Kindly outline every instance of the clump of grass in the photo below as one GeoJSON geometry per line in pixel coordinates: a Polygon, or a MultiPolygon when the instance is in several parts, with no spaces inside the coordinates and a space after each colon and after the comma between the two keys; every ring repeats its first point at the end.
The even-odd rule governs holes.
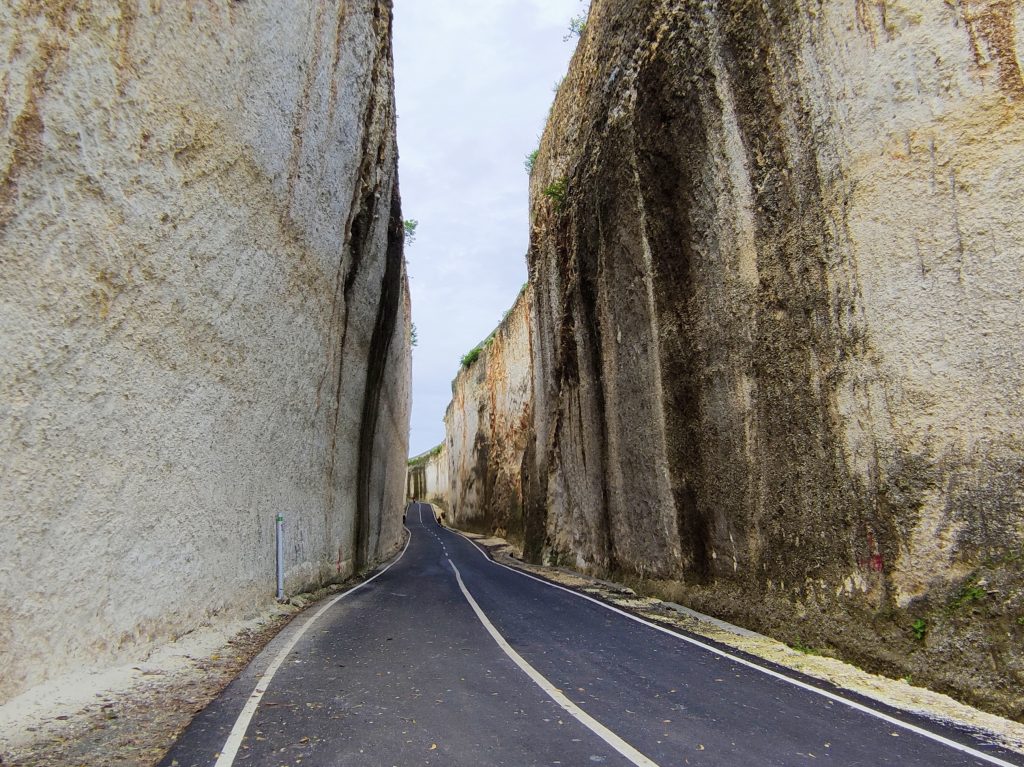
{"type": "Polygon", "coordinates": [[[927,621],[921,618],[916,618],[911,625],[911,629],[913,632],[916,640],[923,641],[927,632],[927,621]]]}
{"type": "Polygon", "coordinates": [[[403,226],[405,237],[405,245],[412,245],[415,241],[417,228],[418,226],[418,221],[414,219],[403,220],[403,226]]]}
{"type": "Polygon", "coordinates": [[[524,166],[527,173],[532,174],[539,152],[539,147],[527,155],[524,161],[524,166]]]}
{"type": "Polygon", "coordinates": [[[481,344],[473,348],[461,358],[461,365],[463,368],[467,368],[473,365],[478,359],[483,350],[483,345],[481,344]]]}
{"type": "Polygon", "coordinates": [[[579,14],[570,18],[568,33],[563,37],[563,41],[568,41],[574,37],[582,37],[586,30],[588,14],[579,14]]]}
{"type": "Polygon", "coordinates": [[[467,352],[460,360],[462,368],[469,368],[478,360],[483,351],[489,347],[493,341],[497,328],[487,338],[467,352]]]}
{"type": "Polygon", "coordinates": [[[797,640],[789,644],[791,648],[801,653],[808,655],[821,655],[820,651],[810,646],[806,645],[801,640],[797,640]]]}
{"type": "Polygon", "coordinates": [[[552,201],[556,210],[560,211],[563,207],[566,199],[568,182],[566,177],[563,176],[551,183],[542,190],[542,194],[547,198],[552,201]]]}
{"type": "Polygon", "coordinates": [[[986,590],[978,583],[970,583],[963,587],[958,595],[953,601],[953,606],[958,607],[962,607],[982,600],[986,595],[986,590]]]}

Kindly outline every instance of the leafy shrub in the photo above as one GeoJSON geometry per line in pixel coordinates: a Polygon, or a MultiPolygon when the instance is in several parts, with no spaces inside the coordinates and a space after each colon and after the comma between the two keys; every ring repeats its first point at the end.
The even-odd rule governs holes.
{"type": "Polygon", "coordinates": [[[463,368],[467,368],[473,365],[478,359],[483,350],[483,344],[479,344],[474,347],[461,358],[461,365],[463,368]]]}
{"type": "Polygon", "coordinates": [[[927,623],[923,618],[918,618],[913,621],[911,628],[917,641],[921,641],[924,639],[927,632],[927,623]]]}
{"type": "Polygon", "coordinates": [[[491,345],[497,331],[497,327],[489,336],[476,346],[474,347],[461,358],[461,367],[468,368],[474,364],[479,358],[482,352],[491,345]]]}
{"type": "Polygon", "coordinates": [[[568,33],[563,37],[563,41],[568,41],[574,37],[581,38],[585,32],[587,24],[587,14],[578,14],[570,19],[568,33]]]}
{"type": "Polygon", "coordinates": [[[410,245],[415,242],[417,226],[418,226],[418,221],[414,219],[403,220],[404,234],[405,232],[405,244],[410,245]]]}
{"type": "Polygon", "coordinates": [[[524,166],[527,173],[532,174],[540,149],[536,149],[527,155],[524,161],[524,166]]]}
{"type": "Polygon", "coordinates": [[[543,189],[542,194],[553,202],[555,209],[560,211],[564,204],[567,192],[567,178],[563,176],[550,184],[543,189]]]}

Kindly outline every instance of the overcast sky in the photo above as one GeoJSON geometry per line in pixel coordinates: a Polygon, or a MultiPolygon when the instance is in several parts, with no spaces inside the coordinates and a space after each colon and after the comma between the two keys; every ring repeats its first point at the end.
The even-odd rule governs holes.
{"type": "Polygon", "coordinates": [[[415,243],[407,248],[415,326],[420,340],[413,352],[413,408],[410,451],[413,456],[440,443],[444,436],[443,417],[461,356],[492,331],[526,280],[525,254],[528,241],[528,178],[522,162],[536,146],[554,95],[553,86],[565,74],[576,40],[564,41],[572,17],[586,11],[584,0],[395,0],[394,34],[401,188],[404,217],[419,220],[415,243]]]}

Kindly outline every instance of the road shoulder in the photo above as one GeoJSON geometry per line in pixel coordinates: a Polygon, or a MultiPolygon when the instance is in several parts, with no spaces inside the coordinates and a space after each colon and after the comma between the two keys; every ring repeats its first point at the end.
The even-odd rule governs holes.
{"type": "Polygon", "coordinates": [[[862,670],[848,663],[828,656],[796,650],[779,641],[673,603],[639,595],[628,587],[584,575],[566,568],[535,565],[522,561],[520,551],[505,539],[454,530],[484,549],[494,561],[597,599],[661,626],[702,638],[865,697],[897,710],[904,711],[971,732],[982,741],[1024,754],[1024,725],[968,706],[940,693],[862,670]]]}
{"type": "Polygon", "coordinates": [[[286,604],[274,605],[252,619],[223,622],[198,629],[156,649],[146,660],[102,671],[71,673],[32,689],[0,707],[0,766],[5,767],[74,767],[85,764],[102,764],[106,767],[135,767],[158,764],[199,712],[206,708],[297,618],[322,605],[324,601],[353,588],[374,575],[374,568],[354,578],[313,591],[292,596],[286,604]]]}

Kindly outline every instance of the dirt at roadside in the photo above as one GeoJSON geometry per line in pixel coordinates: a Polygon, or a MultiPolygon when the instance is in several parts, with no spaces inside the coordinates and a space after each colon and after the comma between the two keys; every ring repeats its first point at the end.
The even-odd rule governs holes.
{"type": "Polygon", "coordinates": [[[912,685],[904,680],[897,680],[864,671],[850,664],[831,657],[796,650],[779,641],[695,612],[677,604],[638,595],[633,589],[580,574],[566,568],[535,565],[521,561],[523,551],[501,538],[461,533],[487,549],[496,561],[588,594],[659,624],[703,637],[874,699],[896,708],[972,730],[983,740],[1024,754],[1024,725],[965,705],[943,694],[912,685]]]}
{"type": "Polygon", "coordinates": [[[109,765],[113,767],[136,767],[156,764],[196,714],[212,701],[246,665],[294,616],[282,614],[270,620],[260,630],[245,629],[227,642],[222,651],[207,658],[195,659],[193,667],[167,673],[151,672],[144,681],[122,694],[113,693],[97,698],[96,702],[71,713],[58,715],[39,728],[40,739],[28,746],[6,754],[0,764],[24,767],[54,767],[58,765],[109,765]]]}
{"type": "MultiPolygon", "coordinates": [[[[44,707],[46,714],[37,717],[20,733],[16,744],[0,735],[0,766],[7,767],[142,767],[158,763],[199,711],[205,708],[292,619],[320,599],[357,583],[357,579],[294,597],[288,603],[213,642],[196,642],[196,647],[177,652],[171,646],[163,656],[131,668],[131,685],[113,685],[90,696],[95,702],[75,706],[59,703],[44,707]]],[[[178,642],[188,646],[189,636],[178,642]]]]}

